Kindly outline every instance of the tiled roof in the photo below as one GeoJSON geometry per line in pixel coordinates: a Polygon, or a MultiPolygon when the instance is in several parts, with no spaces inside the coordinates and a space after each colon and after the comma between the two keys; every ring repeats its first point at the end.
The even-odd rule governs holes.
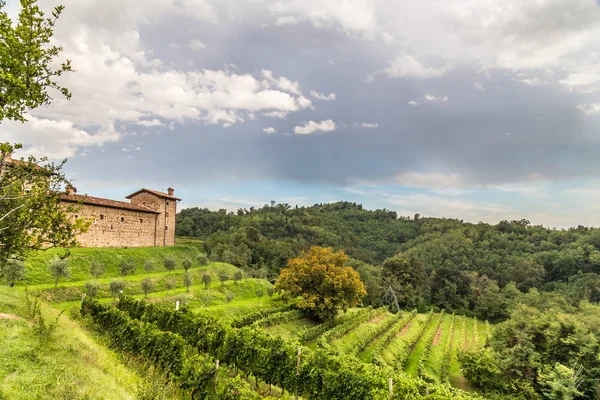
{"type": "Polygon", "coordinates": [[[84,195],[72,194],[65,194],[61,196],[61,200],[66,202],[87,204],[127,210],[150,213],[156,214],[160,214],[160,212],[146,206],[142,205],[135,205],[130,203],[101,198],[93,197],[84,195]]]}
{"type": "Polygon", "coordinates": [[[159,197],[174,200],[181,200],[181,199],[163,192],[158,191],[145,188],[143,188],[125,197],[129,199],[142,192],[147,192],[155,195],[159,197]]]}

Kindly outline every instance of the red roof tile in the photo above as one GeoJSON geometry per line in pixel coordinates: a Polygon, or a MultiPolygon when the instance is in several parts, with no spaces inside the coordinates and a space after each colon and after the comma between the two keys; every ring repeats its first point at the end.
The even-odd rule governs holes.
{"type": "Polygon", "coordinates": [[[145,188],[143,188],[125,197],[129,199],[140,193],[145,192],[147,192],[155,195],[159,197],[178,201],[181,200],[181,199],[163,192],[158,191],[145,188]]]}
{"type": "Polygon", "coordinates": [[[61,196],[61,200],[66,202],[87,204],[91,205],[95,205],[119,209],[149,213],[160,214],[160,212],[146,206],[142,205],[135,205],[130,203],[95,197],[83,195],[73,194],[65,194],[61,196]]]}

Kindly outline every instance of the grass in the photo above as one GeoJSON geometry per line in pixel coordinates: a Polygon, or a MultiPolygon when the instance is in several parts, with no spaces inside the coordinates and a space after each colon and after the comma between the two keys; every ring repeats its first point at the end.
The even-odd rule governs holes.
{"type": "MultiPolygon", "coordinates": [[[[136,266],[136,274],[145,274],[143,267],[145,261],[150,260],[154,262],[157,268],[162,268],[162,262],[167,256],[176,259],[179,269],[183,260],[189,258],[195,264],[197,256],[200,252],[198,246],[192,245],[175,245],[177,246],[161,247],[119,248],[76,248],[70,249],[70,256],[66,259],[71,269],[71,281],[81,281],[90,279],[89,268],[92,261],[96,261],[105,265],[106,269],[105,277],[109,278],[119,276],[119,265],[122,259],[132,259],[136,266]]],[[[53,258],[65,254],[67,250],[61,249],[47,249],[49,250],[34,252],[25,262],[26,272],[25,279],[20,285],[34,285],[55,282],[46,268],[53,258]]]]}
{"type": "MultiPolygon", "coordinates": [[[[164,271],[145,274],[123,276],[118,278],[126,283],[125,293],[131,295],[143,293],[139,283],[148,276],[154,284],[154,292],[166,291],[166,282],[169,280],[177,287],[181,288],[185,287],[183,281],[184,272],[182,268],[171,272],[164,271]]],[[[28,289],[34,293],[38,294],[45,300],[51,302],[61,302],[78,300],[85,291],[85,282],[79,281],[77,282],[69,282],[59,283],[58,287],[54,289],[54,284],[44,284],[28,286],[28,289]]],[[[225,271],[231,278],[238,268],[230,264],[217,262],[211,263],[207,266],[191,268],[189,271],[195,283],[199,284],[204,273],[208,272],[212,277],[212,285],[221,285],[218,279],[217,275],[219,271],[225,271]]],[[[116,278],[100,278],[98,281],[100,297],[109,297],[109,282],[116,278]]],[[[90,283],[94,279],[89,279],[90,283]]]]}
{"type": "Polygon", "coordinates": [[[470,320],[464,317],[455,316],[455,325],[454,342],[452,348],[449,371],[449,381],[454,386],[463,389],[467,389],[465,380],[461,372],[458,360],[458,354],[460,350],[464,348],[466,323],[470,320]]]}
{"type": "Polygon", "coordinates": [[[410,323],[405,326],[390,343],[383,352],[382,355],[383,362],[390,366],[395,366],[398,360],[406,357],[411,343],[418,337],[424,327],[427,318],[427,314],[417,314],[410,323]]]}
{"type": "Polygon", "coordinates": [[[331,345],[342,353],[352,353],[356,351],[356,346],[361,338],[370,336],[377,327],[386,323],[390,319],[394,318],[395,314],[387,312],[386,313],[379,315],[371,320],[361,324],[357,328],[353,329],[340,338],[333,341],[331,345]]]}
{"type": "Polygon", "coordinates": [[[452,331],[451,327],[453,315],[444,315],[440,326],[434,337],[428,358],[424,362],[424,374],[438,382],[439,382],[441,377],[443,367],[447,363],[447,359],[445,350],[445,346],[451,335],[452,331]]]}
{"type": "Polygon", "coordinates": [[[272,334],[276,336],[280,336],[290,340],[292,340],[296,337],[297,333],[304,329],[309,328],[317,324],[313,321],[305,318],[303,319],[295,320],[280,324],[269,327],[262,328],[267,332],[272,334]]]}
{"type": "Polygon", "coordinates": [[[422,354],[437,326],[438,321],[440,317],[439,314],[435,314],[424,329],[421,336],[415,345],[407,360],[405,370],[406,373],[411,376],[416,376],[418,371],[418,365],[422,354]]]}
{"type": "MultiPolygon", "coordinates": [[[[59,319],[54,339],[48,345],[40,345],[26,311],[24,293],[14,288],[0,287],[0,313],[11,314],[18,319],[0,318],[0,398],[20,400],[18,399],[134,399],[141,378],[121,362],[116,354],[106,348],[95,338],[64,314],[59,319]]],[[[48,320],[55,318],[57,311],[49,307],[43,305],[43,313],[48,320]]]]}

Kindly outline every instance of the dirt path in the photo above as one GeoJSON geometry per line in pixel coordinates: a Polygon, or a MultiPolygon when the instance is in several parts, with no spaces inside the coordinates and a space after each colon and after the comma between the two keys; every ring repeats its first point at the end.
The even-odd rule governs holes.
{"type": "Polygon", "coordinates": [[[376,324],[383,320],[385,317],[385,315],[380,315],[370,320],[369,323],[376,324]]]}
{"type": "Polygon", "coordinates": [[[409,321],[401,330],[401,331],[397,333],[397,336],[401,336],[405,335],[408,330],[409,330],[412,325],[412,321],[409,321]]]}
{"type": "Polygon", "coordinates": [[[468,335],[468,331],[466,328],[464,331],[464,349],[468,349],[469,347],[468,335]]]}
{"type": "Polygon", "coordinates": [[[3,319],[17,320],[21,320],[24,319],[15,315],[11,314],[0,313],[0,320],[3,319]]]}
{"type": "Polygon", "coordinates": [[[437,330],[433,340],[432,342],[432,346],[436,346],[439,342],[443,331],[442,328],[441,323],[437,330]]]}

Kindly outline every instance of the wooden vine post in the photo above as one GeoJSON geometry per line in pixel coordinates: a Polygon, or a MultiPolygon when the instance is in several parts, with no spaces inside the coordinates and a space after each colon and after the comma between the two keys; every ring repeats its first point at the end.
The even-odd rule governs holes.
{"type": "Polygon", "coordinates": [[[215,374],[213,382],[213,390],[215,389],[216,385],[217,378],[218,374],[219,365],[219,361],[217,358],[215,366],[215,374]]]}
{"type": "Polygon", "coordinates": [[[84,292],[82,295],[81,308],[83,307],[84,302],[86,295],[84,292]]]}
{"type": "Polygon", "coordinates": [[[176,302],[176,306],[175,308],[177,312],[179,309],[180,302],[178,299],[176,302]]]}
{"type": "Polygon", "coordinates": [[[301,349],[299,346],[297,354],[297,362],[296,375],[297,377],[296,382],[295,399],[298,400],[298,381],[300,373],[301,352],[301,349]]]}
{"type": "Polygon", "coordinates": [[[393,397],[393,379],[391,378],[390,377],[388,381],[389,391],[389,398],[392,399],[393,397]]]}

